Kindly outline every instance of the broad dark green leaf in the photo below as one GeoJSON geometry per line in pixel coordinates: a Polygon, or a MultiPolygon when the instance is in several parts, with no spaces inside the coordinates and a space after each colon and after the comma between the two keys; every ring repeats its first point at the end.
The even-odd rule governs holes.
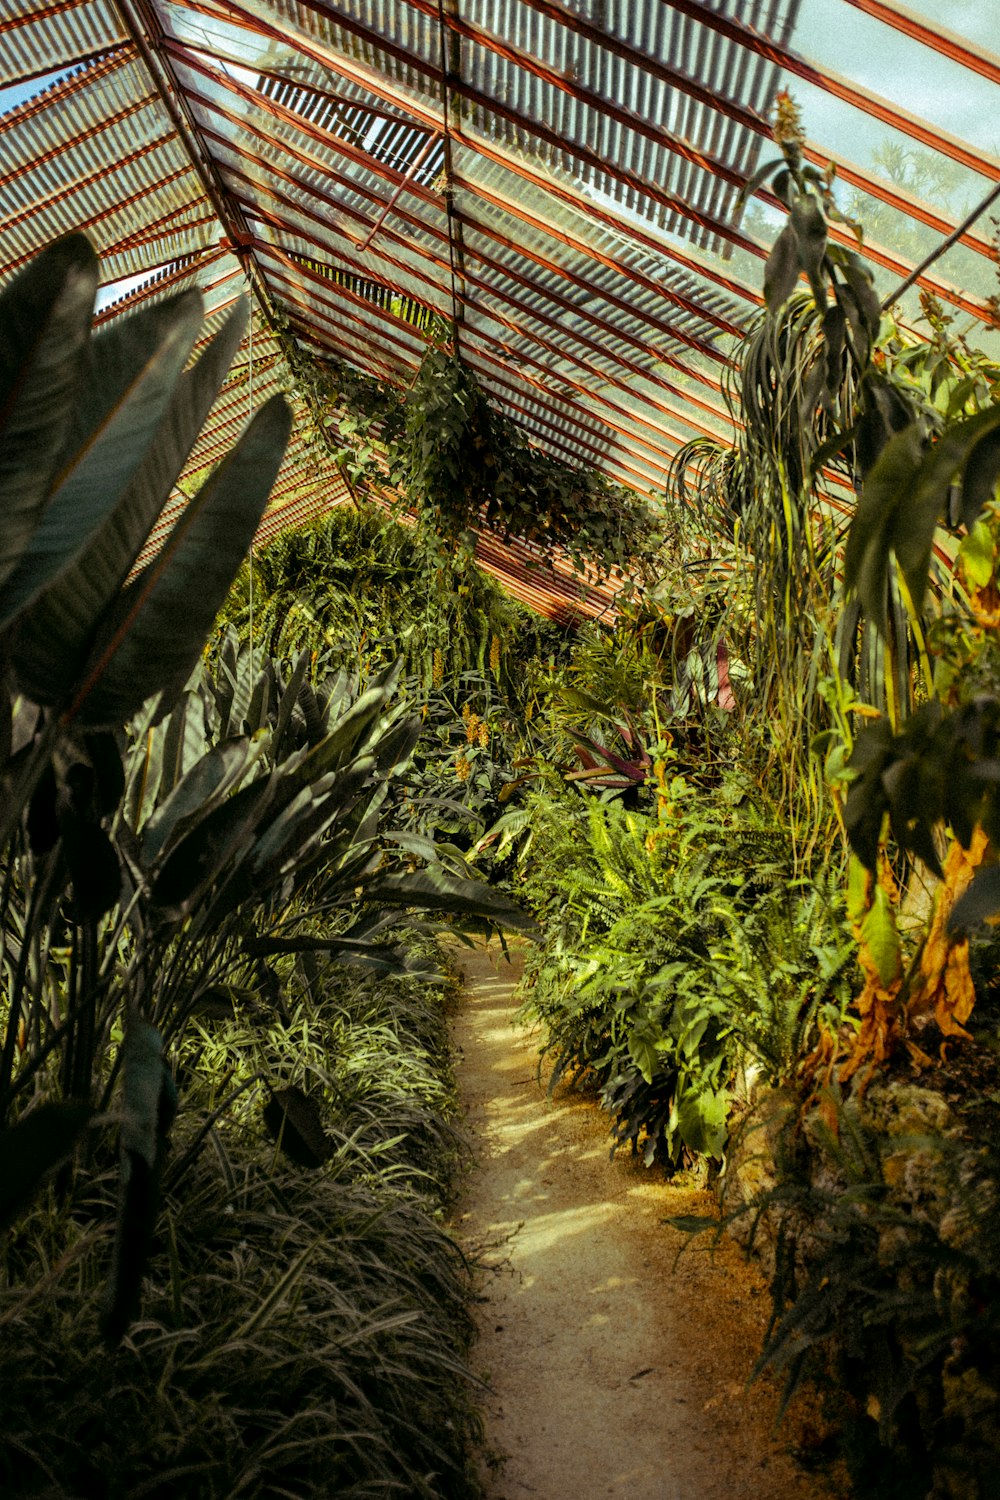
{"type": "Polygon", "coordinates": [[[953,933],[974,928],[1000,912],[1000,866],[992,866],[977,872],[969,886],[952,910],[948,923],[948,932],[953,933]]]}
{"type": "Polygon", "coordinates": [[[317,1168],[330,1158],[336,1148],[323,1129],[321,1113],[317,1103],[296,1086],[273,1091],[263,1111],[263,1118],[270,1134],[287,1156],[298,1165],[309,1168],[317,1168]]]}
{"type": "MultiPolygon", "coordinates": [[[[824,362],[827,387],[831,391],[837,390],[843,377],[843,358],[846,341],[846,322],[843,310],[836,302],[827,308],[823,318],[824,362]]],[[[813,471],[817,473],[829,456],[840,452],[847,440],[847,434],[838,431],[822,445],[826,452],[821,459],[817,454],[813,459],[813,471]]]]}
{"type": "Polygon", "coordinates": [[[56,776],[51,762],[45,766],[33,791],[28,806],[26,825],[29,847],[36,856],[46,854],[54,848],[60,836],[59,823],[56,812],[59,790],[56,776]]]}
{"type": "Polygon", "coordinates": [[[915,423],[888,442],[864,483],[850,531],[845,556],[845,587],[848,592],[856,592],[866,614],[881,627],[885,627],[886,587],[897,515],[914,491],[924,455],[924,444],[920,428],[915,423]]]}
{"type": "Polygon", "coordinates": [[[121,889],[121,871],[116,850],[105,830],[93,822],[73,818],[64,821],[62,826],[63,846],[69,868],[72,884],[74,915],[78,921],[96,920],[112,909],[118,900],[121,889]]]}
{"type": "Polygon", "coordinates": [[[873,342],[877,339],[881,322],[881,305],[869,271],[855,255],[847,252],[841,265],[842,272],[850,288],[866,328],[869,338],[873,342]]]}
{"type": "MultiPolygon", "coordinates": [[[[119,594],[179,476],[237,350],[245,321],[245,308],[227,320],[194,366],[178,378],[179,369],[201,322],[201,300],[196,298],[180,321],[178,341],[172,357],[165,346],[160,361],[156,402],[148,393],[139,415],[135,395],[114,427],[117,433],[127,415],[129,441],[139,447],[138,418],[142,415],[149,444],[130,481],[77,558],[19,619],[10,651],[22,689],[40,703],[58,703],[70,692],[102,617],[119,594]],[[172,385],[172,393],[156,422],[159,396],[172,385]]],[[[107,475],[109,487],[115,476],[107,475]]]]}
{"type": "Polygon", "coordinates": [[[199,693],[191,691],[181,693],[167,719],[158,729],[162,729],[163,739],[160,780],[156,791],[158,804],[165,801],[179,781],[206,752],[206,738],[203,701],[199,693]]]}
{"type": "Polygon", "coordinates": [[[77,1101],[60,1101],[43,1104],[33,1109],[14,1125],[0,1132],[0,1230],[6,1228],[29,1203],[48,1174],[57,1168],[72,1154],[80,1137],[96,1113],[89,1104],[77,1101]]]}
{"type": "Polygon", "coordinates": [[[391,682],[379,679],[337,720],[333,727],[319,743],[285,762],[282,767],[283,776],[280,796],[290,801],[303,787],[312,786],[324,776],[346,764],[362,747],[384,711],[396,681],[395,674],[391,682]]]}
{"type": "Polygon", "coordinates": [[[276,761],[280,761],[286,753],[286,741],[301,687],[304,681],[310,664],[309,653],[303,651],[296,660],[280,698],[272,732],[272,752],[276,761]]]}
{"type": "Polygon", "coordinates": [[[201,820],[175,845],[153,883],[150,895],[151,904],[166,921],[175,922],[192,910],[199,899],[238,853],[248,854],[253,846],[253,834],[269,803],[273,792],[272,778],[265,777],[236,792],[201,820]]]}
{"type": "Polygon", "coordinates": [[[69,430],[83,355],[88,339],[99,274],[96,254],[84,236],[72,235],[53,243],[10,281],[0,296],[0,585],[8,578],[23,554],[51,488],[54,473],[69,430]]]}
{"type": "Polygon", "coordinates": [[[928,779],[919,754],[903,755],[883,772],[882,781],[888,801],[892,831],[901,849],[913,852],[939,877],[941,872],[931,824],[941,815],[939,810],[927,795],[928,779]]]}
{"type": "Polygon", "coordinates": [[[971,530],[982,509],[991,500],[1000,475],[1000,432],[993,430],[976,443],[968,457],[962,476],[960,512],[962,522],[971,530]]]}
{"type": "Polygon", "coordinates": [[[768,178],[779,169],[785,168],[784,157],[770,159],[755,171],[741,190],[738,200],[739,207],[743,207],[768,178]]]}
{"type": "Polygon", "coordinates": [[[1000,427],[1000,406],[996,406],[946,430],[934,444],[922,463],[913,492],[897,510],[893,527],[892,542],[915,609],[919,614],[926,593],[934,532],[944,514],[950,485],[975,448],[1000,427]]]}
{"type": "Polygon", "coordinates": [[[235,786],[250,763],[252,747],[248,738],[227,739],[211,749],[184,775],[167,798],[150,817],[142,831],[141,841],[144,856],[152,865],[170,845],[173,840],[189,830],[189,820],[206,817],[235,786]]]}
{"type": "Polygon", "coordinates": [[[365,899],[373,903],[449,912],[457,916],[479,919],[511,930],[529,932],[536,930],[537,924],[530,914],[501,893],[485,883],[449,875],[437,867],[432,867],[410,874],[376,876],[366,887],[365,899]]]}
{"type": "Polygon", "coordinates": [[[118,809],[125,791],[125,770],[118,742],[113,734],[106,732],[88,733],[84,739],[85,748],[94,772],[98,816],[109,818],[118,809]]]}
{"type": "Polygon", "coordinates": [[[790,222],[796,234],[799,264],[808,277],[817,305],[823,307],[826,303],[826,291],[821,278],[821,271],[827,244],[826,220],[818,200],[811,194],[802,194],[795,200],[790,213],[790,222]]]}
{"type": "Polygon", "coordinates": [[[161,1091],[163,1083],[164,1065],[162,1040],[156,1028],[141,1018],[133,1018],[128,1024],[123,1045],[123,1095],[121,1135],[122,1149],[140,1155],[152,1169],[156,1155],[161,1091]]]}
{"type": "Polygon", "coordinates": [[[120,1156],[119,1201],[111,1275],[101,1321],[102,1332],[108,1347],[116,1347],[138,1310],[142,1278],[146,1266],[159,1202],[159,1179],[177,1103],[177,1090],[163,1055],[162,1039],[154,1026],[135,1015],[129,1020],[123,1045],[123,1093],[120,1156]]]}
{"type": "MultiPolygon", "coordinates": [[[[191,290],[130,319],[118,320],[102,335],[92,340],[85,351],[69,440],[56,466],[53,490],[15,570],[6,582],[0,614],[0,627],[8,624],[79,560],[112,514],[150,448],[202,321],[200,293],[191,290]]],[[[90,633],[96,620],[89,618],[90,633]]]]}
{"type": "Polygon", "coordinates": [[[268,400],[236,445],[184,511],[158,554],[128,587],[110,613],[82,673],[82,685],[70,709],[85,724],[112,726],[129,719],[153,693],[175,693],[186,682],[239,566],[247,552],[283,457],[292,415],[282,397],[268,400]]]}
{"type": "Polygon", "coordinates": [[[800,267],[797,236],[794,227],[788,223],[778,235],[768,257],[765,268],[764,295],[767,308],[772,314],[777,312],[792,294],[798,281],[800,267]]]}

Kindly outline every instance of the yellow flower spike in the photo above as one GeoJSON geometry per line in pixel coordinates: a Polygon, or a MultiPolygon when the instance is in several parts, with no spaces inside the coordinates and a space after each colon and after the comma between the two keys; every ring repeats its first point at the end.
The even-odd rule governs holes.
{"type": "Polygon", "coordinates": [[[800,108],[791,94],[783,89],[776,94],[774,103],[775,111],[775,120],[772,133],[775,140],[779,145],[797,147],[801,148],[805,142],[805,132],[802,125],[800,108]]]}

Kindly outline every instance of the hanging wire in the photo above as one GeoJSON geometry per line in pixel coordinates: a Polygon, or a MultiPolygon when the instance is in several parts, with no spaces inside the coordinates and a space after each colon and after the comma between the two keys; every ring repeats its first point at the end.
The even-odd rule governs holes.
{"type": "Polygon", "coordinates": [[[459,351],[459,305],[455,253],[455,232],[452,178],[452,138],[450,128],[451,99],[449,85],[450,68],[448,63],[444,6],[444,0],[438,0],[438,24],[441,73],[445,192],[447,218],[453,333],[456,355],[459,351]]]}
{"type": "MultiPolygon", "coordinates": [[[[251,687],[254,680],[254,557],[253,540],[251,536],[249,551],[249,664],[251,687]]],[[[248,424],[252,417],[253,411],[253,303],[251,289],[248,346],[248,424]]]]}
{"type": "Polygon", "coordinates": [[[958,241],[1000,196],[1000,183],[997,183],[976,208],[938,245],[910,272],[906,278],[881,304],[884,312],[897,301],[934,262],[958,241]]]}

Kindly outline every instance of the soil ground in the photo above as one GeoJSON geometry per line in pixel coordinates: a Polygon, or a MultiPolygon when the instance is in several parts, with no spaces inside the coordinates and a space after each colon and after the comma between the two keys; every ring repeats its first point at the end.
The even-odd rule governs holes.
{"type": "Polygon", "coordinates": [[[481,1267],[474,1367],[487,1383],[484,1488],[488,1500],[596,1500],[607,1495],[646,1500],[817,1500],[833,1493],[791,1457],[792,1444],[808,1451],[819,1439],[819,1425],[807,1407],[795,1408],[775,1435],[779,1385],[765,1378],[747,1389],[747,1378],[761,1345],[769,1307],[766,1286],[728,1241],[712,1252],[700,1238],[676,1258],[687,1237],[662,1222],[669,1215],[711,1212],[712,1198],[697,1189],[672,1185],[623,1154],[609,1162],[608,1122],[596,1105],[560,1089],[550,1100],[538,1075],[538,1036],[513,1026],[515,968],[494,949],[459,956],[467,986],[453,1029],[457,1074],[476,1160],[453,1226],[468,1255],[481,1267]]]}

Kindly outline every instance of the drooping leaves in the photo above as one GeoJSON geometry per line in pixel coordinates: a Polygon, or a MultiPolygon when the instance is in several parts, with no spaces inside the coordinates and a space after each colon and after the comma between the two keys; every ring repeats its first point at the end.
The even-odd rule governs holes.
{"type": "Polygon", "coordinates": [[[923,607],[935,530],[945,515],[951,486],[962,472],[961,513],[966,526],[973,525],[1000,472],[1000,450],[997,446],[997,431],[1000,427],[1000,407],[992,407],[950,427],[934,443],[928,443],[922,425],[915,422],[889,440],[864,483],[845,555],[845,582],[848,590],[856,592],[866,612],[881,629],[885,628],[887,581],[893,555],[897,559],[916,613],[923,607]]]}
{"type": "Polygon", "coordinates": [[[10,281],[0,296],[0,580],[1,586],[19,562],[29,542],[47,497],[68,432],[98,283],[97,256],[83,235],[72,235],[49,246],[10,281]]]}
{"type": "Polygon", "coordinates": [[[796,286],[800,270],[797,236],[792,225],[788,224],[781,231],[774,242],[765,266],[764,295],[768,311],[775,312],[788,300],[796,286]]]}
{"type": "Polygon", "coordinates": [[[188,677],[237,568],[248,549],[282,459],[290,428],[291,412],[282,398],[275,396],[261,409],[237,444],[182,513],[160,552],[125,590],[107,616],[81,675],[83,680],[70,711],[91,726],[116,725],[131,716],[150,695],[179,691],[188,677]]]}

